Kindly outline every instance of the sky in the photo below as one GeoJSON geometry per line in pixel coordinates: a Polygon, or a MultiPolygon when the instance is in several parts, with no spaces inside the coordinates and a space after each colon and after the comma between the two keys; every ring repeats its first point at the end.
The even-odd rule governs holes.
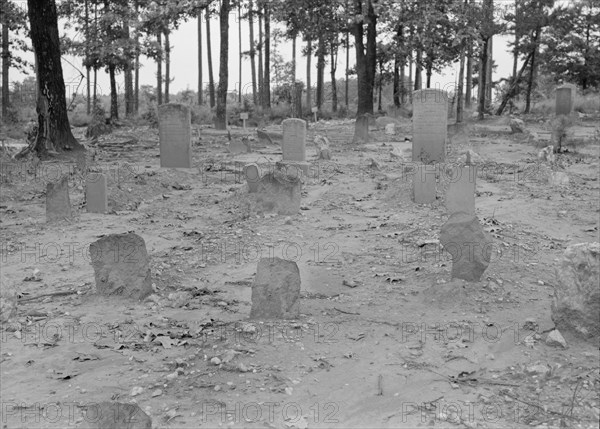
{"type": "MultiPolygon", "coordinates": [[[[195,18],[181,24],[171,35],[171,75],[173,79],[169,91],[173,94],[186,89],[196,90],[198,78],[198,52],[197,19],[195,18]]],[[[229,48],[229,91],[239,90],[239,37],[237,17],[233,13],[230,17],[229,48]]],[[[81,81],[80,70],[85,75],[81,58],[65,55],[62,62],[64,79],[68,98],[75,92],[85,93],[85,81],[81,81]]],[[[497,67],[493,75],[493,80],[497,80],[501,77],[508,77],[512,71],[512,55],[507,48],[508,36],[494,36],[494,57],[497,67]]],[[[450,90],[454,88],[458,73],[458,64],[455,64],[432,76],[432,87],[450,90]]],[[[214,16],[211,21],[211,41],[214,79],[218,81],[220,35],[218,17],[214,16]]],[[[141,56],[140,85],[156,85],[156,62],[141,56]]],[[[251,76],[249,59],[245,58],[242,63],[242,76],[241,85],[243,94],[251,94],[251,76]]],[[[109,94],[109,83],[108,74],[101,69],[98,74],[98,90],[100,94],[109,94]]],[[[292,55],[291,42],[285,40],[277,48],[285,61],[291,60],[292,55]]],[[[241,21],[242,51],[249,50],[248,21],[241,21]]],[[[306,81],[306,58],[298,54],[297,79],[306,81]]],[[[206,57],[206,29],[203,21],[203,80],[208,82],[208,69],[206,57]]],[[[344,77],[346,55],[344,49],[339,49],[337,75],[339,79],[344,77]]],[[[10,82],[20,81],[27,76],[11,68],[10,82]]],[[[316,84],[316,62],[313,58],[311,66],[312,85],[316,84]]],[[[117,78],[119,92],[123,92],[123,77],[121,73],[117,78]]],[[[350,52],[350,68],[354,65],[355,52],[352,46],[350,52]]],[[[24,57],[33,63],[33,53],[27,53],[24,57]]],[[[59,21],[59,32],[63,35],[64,29],[59,21]]],[[[326,66],[326,81],[329,77],[329,65],[326,66]]],[[[26,7],[26,2],[18,1],[20,7],[26,7]]],[[[255,21],[255,37],[258,37],[257,25],[255,21]]]]}

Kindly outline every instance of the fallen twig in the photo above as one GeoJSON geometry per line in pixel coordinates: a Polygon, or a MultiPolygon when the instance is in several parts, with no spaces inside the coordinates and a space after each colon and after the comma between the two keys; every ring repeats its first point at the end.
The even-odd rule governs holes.
{"type": "Polygon", "coordinates": [[[27,302],[46,297],[62,296],[66,296],[76,294],[79,292],[77,291],[60,291],[62,292],[57,292],[38,295],[30,297],[23,298],[19,298],[17,302],[27,302]]]}
{"type": "Polygon", "coordinates": [[[335,307],[333,307],[333,309],[341,313],[353,315],[360,315],[360,313],[355,312],[351,312],[339,309],[335,307]]]}

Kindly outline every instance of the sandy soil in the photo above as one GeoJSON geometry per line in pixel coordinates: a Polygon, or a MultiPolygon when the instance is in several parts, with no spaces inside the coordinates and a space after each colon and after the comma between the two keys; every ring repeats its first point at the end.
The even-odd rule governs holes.
{"type": "MultiPolygon", "coordinates": [[[[537,162],[537,148],[511,133],[503,119],[469,125],[469,135],[452,136],[449,162],[471,148],[485,160],[477,180],[476,213],[496,244],[492,262],[479,283],[450,280],[451,260],[439,249],[439,230],[447,218],[441,185],[434,205],[417,205],[411,201],[411,178],[402,169],[411,163],[410,122],[405,119],[395,137],[373,129],[374,141],[366,145],[351,145],[352,121],[312,123],[308,135],[326,134],[332,142],[333,161],[317,163],[312,145],[307,148],[313,167],[303,189],[301,213],[291,217],[256,213],[248,200],[241,165],[257,161],[267,168],[281,158],[280,145],[256,141],[253,153],[232,156],[224,148],[226,137],[208,128],[195,135],[193,170],[160,169],[156,129],[124,127],[88,146],[94,155],[96,170],[108,174],[111,214],[88,214],[83,206],[83,182],[72,164],[50,160],[34,168],[31,163],[3,164],[1,205],[2,270],[6,284],[17,289],[20,299],[16,318],[3,326],[1,348],[1,419],[5,429],[87,427],[93,404],[108,400],[138,403],[152,418],[155,428],[240,427],[256,428],[387,427],[456,427],[461,428],[540,427],[597,428],[600,417],[598,349],[564,333],[568,349],[546,346],[544,339],[553,326],[550,310],[557,259],[569,244],[598,241],[600,145],[593,137],[597,123],[583,121],[574,130],[590,142],[559,156],[555,166],[537,162]],[[96,296],[87,247],[102,234],[134,231],[145,239],[150,256],[154,294],[141,303],[96,296]],[[259,257],[272,255],[297,261],[302,277],[301,318],[292,321],[248,322],[251,286],[259,257]],[[71,170],[70,193],[76,216],[71,222],[49,227],[45,222],[45,182],[71,170]],[[566,172],[570,183],[558,187],[547,183],[552,170],[566,172]],[[371,157],[380,165],[379,170],[369,167],[371,157]]],[[[527,125],[542,132],[544,126],[533,118],[527,125]]]]}

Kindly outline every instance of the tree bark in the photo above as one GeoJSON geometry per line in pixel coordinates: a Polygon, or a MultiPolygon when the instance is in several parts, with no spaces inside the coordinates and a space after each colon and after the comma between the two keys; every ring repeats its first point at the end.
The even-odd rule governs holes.
{"type": "Polygon", "coordinates": [[[488,44],[489,38],[485,38],[483,41],[483,45],[481,50],[480,59],[479,89],[478,92],[478,119],[483,121],[484,117],[486,95],[487,72],[488,50],[488,44]]]}
{"type": "Polygon", "coordinates": [[[473,84],[472,73],[473,69],[472,56],[472,41],[469,39],[467,42],[468,46],[467,49],[466,70],[466,74],[465,105],[465,109],[471,109],[472,91],[473,84]]]}
{"type": "Polygon", "coordinates": [[[162,80],[162,49],[163,51],[162,44],[162,33],[160,29],[157,33],[157,41],[159,49],[157,56],[157,104],[160,105],[163,103],[162,80]]]}
{"type": "Polygon", "coordinates": [[[307,68],[306,75],[307,73],[306,96],[306,104],[309,111],[312,107],[312,89],[311,74],[312,44],[312,40],[309,38],[307,41],[307,68]]]}
{"type": "Polygon", "coordinates": [[[513,69],[512,73],[513,83],[515,79],[516,80],[518,65],[519,50],[520,38],[520,31],[519,27],[520,23],[520,17],[519,0],[515,0],[515,28],[513,54],[513,69]]]}
{"type": "Polygon", "coordinates": [[[337,42],[332,41],[330,45],[330,58],[331,62],[330,67],[331,78],[332,94],[332,111],[337,113],[338,107],[337,84],[336,80],[337,60],[338,46],[337,42]]]}
{"type": "Polygon", "coordinates": [[[419,47],[416,52],[415,65],[415,67],[414,90],[418,90],[422,89],[422,51],[419,47]]]}
{"type": "Polygon", "coordinates": [[[215,106],[215,90],[213,69],[212,60],[211,39],[210,32],[211,34],[210,25],[210,12],[207,6],[206,13],[206,22],[207,56],[208,67],[209,81],[209,101],[211,109],[215,106]]]}
{"type": "Polygon", "coordinates": [[[535,73],[537,65],[535,61],[538,48],[538,41],[541,28],[536,26],[535,34],[533,40],[533,48],[531,54],[531,61],[529,73],[527,90],[526,97],[526,105],[524,111],[526,114],[530,113],[531,103],[531,95],[533,90],[535,73]]]}
{"type": "Polygon", "coordinates": [[[229,32],[229,20],[230,0],[221,0],[220,19],[220,56],[219,79],[215,120],[215,128],[218,129],[223,130],[227,129],[227,107],[228,72],[229,32]]]}
{"type": "Polygon", "coordinates": [[[36,111],[38,118],[38,131],[35,141],[25,152],[33,150],[40,156],[46,156],[49,150],[59,151],[70,150],[84,150],[83,146],[79,144],[72,134],[67,114],[64,79],[62,70],[56,6],[54,0],[27,0],[30,28],[30,34],[37,64],[37,90],[38,94],[36,111]]]}
{"type": "Polygon", "coordinates": [[[241,22],[242,18],[241,13],[241,5],[242,4],[238,3],[238,33],[239,55],[239,67],[238,72],[239,79],[238,86],[239,90],[238,97],[238,103],[242,104],[242,63],[243,59],[242,48],[242,29],[241,22]]]}
{"type": "Polygon", "coordinates": [[[170,73],[170,53],[171,49],[169,40],[170,30],[165,29],[164,33],[165,39],[165,103],[169,103],[170,91],[170,80],[171,82],[170,73]]]}
{"type": "Polygon", "coordinates": [[[251,71],[252,86],[253,102],[255,106],[258,104],[257,93],[256,70],[256,65],[255,61],[256,53],[254,35],[253,2],[250,0],[249,3],[249,11],[248,15],[249,25],[250,47],[251,71]]]}
{"type": "Polygon", "coordinates": [[[264,55],[265,64],[264,67],[264,77],[263,81],[264,89],[264,97],[263,102],[265,108],[270,109],[271,105],[270,75],[270,21],[271,23],[270,14],[270,7],[266,1],[264,7],[264,50],[265,48],[264,55]]]}
{"type": "Polygon", "coordinates": [[[85,0],[84,5],[84,29],[85,43],[86,75],[86,112],[88,116],[91,114],[91,100],[90,73],[89,56],[89,43],[90,39],[89,32],[89,5],[88,0],[85,0]]]}
{"type": "Polygon", "coordinates": [[[317,73],[316,96],[316,105],[319,110],[321,109],[323,103],[324,81],[325,57],[325,43],[324,36],[320,35],[318,40],[317,57],[317,73]]]}
{"type": "Polygon", "coordinates": [[[487,78],[486,85],[486,110],[488,110],[492,102],[492,88],[493,82],[492,78],[493,68],[493,36],[491,36],[488,43],[488,56],[487,65],[486,80],[487,78]]]}
{"type": "MultiPolygon", "coordinates": [[[[353,22],[353,31],[355,40],[356,62],[358,90],[358,98],[357,117],[366,113],[373,114],[373,103],[374,75],[373,60],[376,66],[376,48],[374,45],[376,35],[374,31],[376,22],[371,2],[371,0],[367,0],[367,6],[368,10],[367,17],[367,50],[366,54],[363,40],[364,34],[363,22],[353,22]]],[[[355,15],[362,15],[363,11],[362,0],[355,0],[355,15]]]]}
{"type": "Polygon", "coordinates": [[[459,72],[457,92],[456,99],[457,106],[456,107],[456,122],[459,123],[463,122],[463,103],[464,81],[465,55],[465,47],[464,42],[460,53],[459,68],[459,72]]]}
{"type": "Polygon", "coordinates": [[[259,30],[258,41],[258,96],[258,104],[260,109],[262,109],[264,102],[264,85],[263,62],[263,32],[262,13],[259,9],[258,20],[258,26],[259,30]]]}
{"type": "MultiPolygon", "coordinates": [[[[350,50],[350,34],[347,26],[346,28],[345,35],[345,51],[346,55],[345,76],[345,104],[347,110],[349,106],[349,72],[350,50]]],[[[345,0],[345,10],[349,10],[348,5],[348,0],[345,0]]]]}
{"type": "Polygon", "coordinates": [[[10,93],[9,82],[10,55],[9,46],[9,34],[8,17],[6,13],[2,12],[2,78],[2,118],[6,119],[8,114],[9,104],[9,97],[10,93]]]}
{"type": "Polygon", "coordinates": [[[202,105],[204,101],[203,98],[203,79],[202,56],[202,8],[199,8],[197,14],[197,27],[198,49],[198,83],[197,87],[198,95],[198,104],[202,105]]]}
{"type": "MultiPolygon", "coordinates": [[[[139,112],[139,76],[140,60],[139,62],[140,55],[139,30],[136,29],[135,40],[135,51],[134,74],[134,113],[137,115],[139,112]]],[[[139,13],[139,5],[137,0],[135,2],[135,11],[137,17],[139,13]]]]}
{"type": "MultiPolygon", "coordinates": [[[[126,58],[126,62],[124,68],[124,78],[125,100],[125,116],[130,117],[133,113],[134,109],[133,90],[133,78],[131,58],[131,53],[127,50],[126,58]]],[[[123,29],[125,37],[129,40],[130,34],[128,18],[127,15],[123,22],[123,29]]]]}
{"type": "Polygon", "coordinates": [[[382,112],[382,96],[383,76],[383,62],[379,62],[379,67],[380,73],[379,72],[378,92],[378,112],[382,112]]]}
{"type": "Polygon", "coordinates": [[[296,77],[297,55],[297,35],[293,33],[292,40],[292,48],[291,77],[290,87],[291,95],[291,100],[290,113],[292,118],[296,118],[300,117],[300,110],[297,108],[298,104],[296,86],[296,77]]]}
{"type": "Polygon", "coordinates": [[[428,59],[426,67],[426,88],[431,88],[431,82],[433,67],[433,61],[430,59],[428,59]]]}
{"type": "Polygon", "coordinates": [[[118,120],[118,97],[116,81],[116,66],[113,64],[109,64],[108,70],[109,74],[110,84],[110,118],[111,122],[117,120],[118,120]]]}
{"type": "Polygon", "coordinates": [[[400,107],[400,81],[399,58],[398,54],[395,54],[394,59],[393,87],[393,103],[396,108],[400,107]]]}

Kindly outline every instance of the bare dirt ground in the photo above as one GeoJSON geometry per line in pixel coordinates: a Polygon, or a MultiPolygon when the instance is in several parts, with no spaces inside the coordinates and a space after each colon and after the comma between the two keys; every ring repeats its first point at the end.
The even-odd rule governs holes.
{"type": "MultiPolygon", "coordinates": [[[[241,165],[258,161],[265,170],[281,159],[280,145],[256,141],[254,153],[233,156],[225,150],[226,137],[208,128],[194,138],[194,169],[160,169],[156,129],[124,127],[88,146],[95,155],[95,169],[108,175],[111,214],[88,214],[83,207],[83,179],[73,172],[69,189],[76,216],[71,222],[49,227],[45,222],[45,182],[75,168],[52,160],[37,166],[7,160],[3,169],[1,206],[2,270],[6,283],[18,289],[19,302],[17,318],[3,326],[1,348],[2,425],[6,429],[85,427],[93,421],[93,404],[108,400],[135,402],[152,417],[155,428],[241,427],[256,428],[440,427],[475,428],[526,427],[597,428],[600,418],[598,349],[565,333],[568,349],[549,347],[544,340],[553,326],[550,309],[557,259],[569,244],[598,241],[600,144],[594,137],[598,122],[579,122],[574,131],[589,143],[559,156],[555,165],[537,162],[537,147],[512,134],[504,119],[469,124],[469,136],[454,135],[449,146],[450,163],[470,148],[484,158],[477,179],[476,214],[495,242],[492,263],[479,283],[450,280],[451,259],[439,249],[438,234],[447,217],[440,184],[436,204],[419,206],[411,200],[411,178],[405,169],[411,158],[410,121],[405,119],[395,137],[373,129],[374,141],[366,145],[352,145],[353,121],[310,124],[309,139],[318,132],[332,140],[333,161],[314,162],[313,147],[307,147],[313,167],[303,189],[301,213],[292,217],[258,213],[248,201],[241,165]],[[154,294],[141,303],[97,296],[87,247],[101,235],[134,231],[145,239],[150,256],[154,294]],[[251,287],[259,256],[296,260],[302,277],[301,318],[290,321],[249,321],[251,287]],[[547,183],[552,171],[566,172],[570,183],[561,185],[547,183]],[[380,169],[369,167],[372,157],[380,169]]],[[[543,131],[535,117],[527,126],[543,131]]]]}

